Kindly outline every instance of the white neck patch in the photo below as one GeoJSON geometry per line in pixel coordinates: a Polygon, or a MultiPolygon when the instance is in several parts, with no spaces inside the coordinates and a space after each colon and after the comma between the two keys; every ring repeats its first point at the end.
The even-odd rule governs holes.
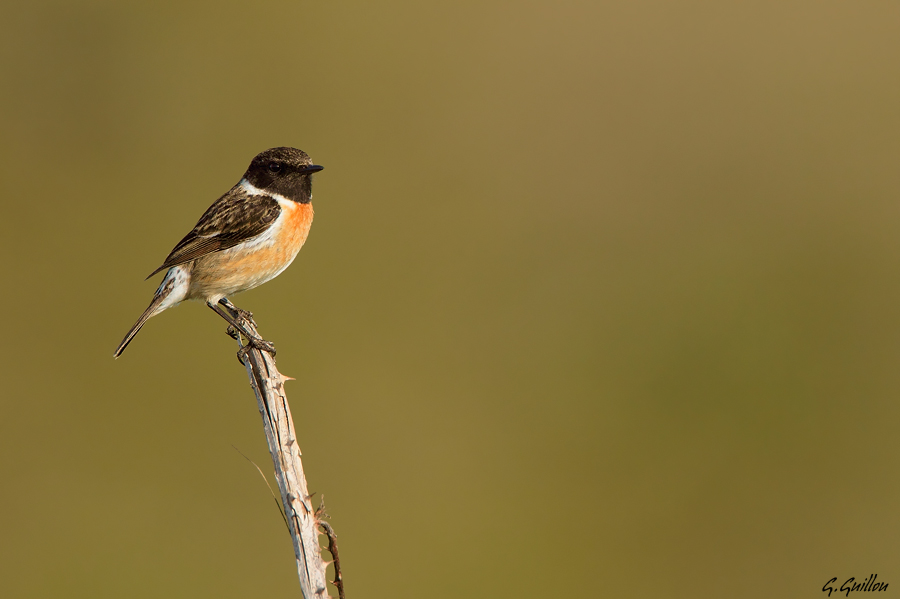
{"type": "Polygon", "coordinates": [[[266,195],[275,198],[279,203],[284,202],[291,202],[286,197],[280,194],[265,191],[253,185],[245,178],[240,181],[239,185],[245,192],[251,195],[266,195]]]}

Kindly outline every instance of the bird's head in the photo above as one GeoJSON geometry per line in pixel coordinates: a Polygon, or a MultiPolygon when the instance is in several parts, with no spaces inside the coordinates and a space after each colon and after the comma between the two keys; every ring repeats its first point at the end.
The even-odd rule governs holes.
{"type": "Polygon", "coordinates": [[[304,152],[295,148],[287,147],[278,147],[269,149],[259,154],[253,159],[244,176],[245,180],[262,191],[279,194],[291,200],[301,203],[308,203],[311,199],[311,174],[323,170],[323,167],[313,164],[309,156],[304,152]]]}

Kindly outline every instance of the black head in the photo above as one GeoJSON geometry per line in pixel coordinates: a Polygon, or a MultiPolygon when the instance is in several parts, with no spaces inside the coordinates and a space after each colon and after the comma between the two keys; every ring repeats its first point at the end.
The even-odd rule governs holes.
{"type": "Polygon", "coordinates": [[[323,170],[322,166],[314,165],[306,153],[298,149],[287,147],[277,147],[265,151],[259,154],[253,159],[244,176],[249,183],[261,190],[279,194],[291,200],[302,203],[308,203],[311,199],[311,174],[323,170]]]}

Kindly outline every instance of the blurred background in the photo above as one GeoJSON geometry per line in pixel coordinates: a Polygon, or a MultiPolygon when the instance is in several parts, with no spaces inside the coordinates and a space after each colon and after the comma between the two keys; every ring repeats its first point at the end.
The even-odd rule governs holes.
{"type": "Polygon", "coordinates": [[[276,344],[301,441],[310,489],[325,497],[339,539],[348,597],[819,597],[827,580],[869,576],[900,586],[900,436],[900,7],[896,3],[816,2],[396,2],[130,3],[106,1],[6,3],[0,47],[0,155],[5,342],[0,350],[0,593],[5,597],[299,597],[290,539],[260,475],[232,446],[272,472],[256,404],[223,322],[202,305],[190,302],[153,319],[117,362],[111,352],[150,300],[161,276],[143,280],[260,150],[280,145],[298,146],[327,168],[315,179],[316,224],[296,262],[279,279],[232,299],[256,314],[262,333],[276,344]]]}

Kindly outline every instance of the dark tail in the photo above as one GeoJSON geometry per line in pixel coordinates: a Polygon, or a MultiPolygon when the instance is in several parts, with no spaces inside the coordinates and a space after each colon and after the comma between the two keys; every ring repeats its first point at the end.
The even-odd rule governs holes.
{"type": "Polygon", "coordinates": [[[161,293],[157,292],[151,303],[141,316],[129,331],[114,353],[114,358],[118,358],[122,353],[134,337],[140,330],[149,318],[155,315],[158,308],[168,294],[169,293],[161,293]]]}

